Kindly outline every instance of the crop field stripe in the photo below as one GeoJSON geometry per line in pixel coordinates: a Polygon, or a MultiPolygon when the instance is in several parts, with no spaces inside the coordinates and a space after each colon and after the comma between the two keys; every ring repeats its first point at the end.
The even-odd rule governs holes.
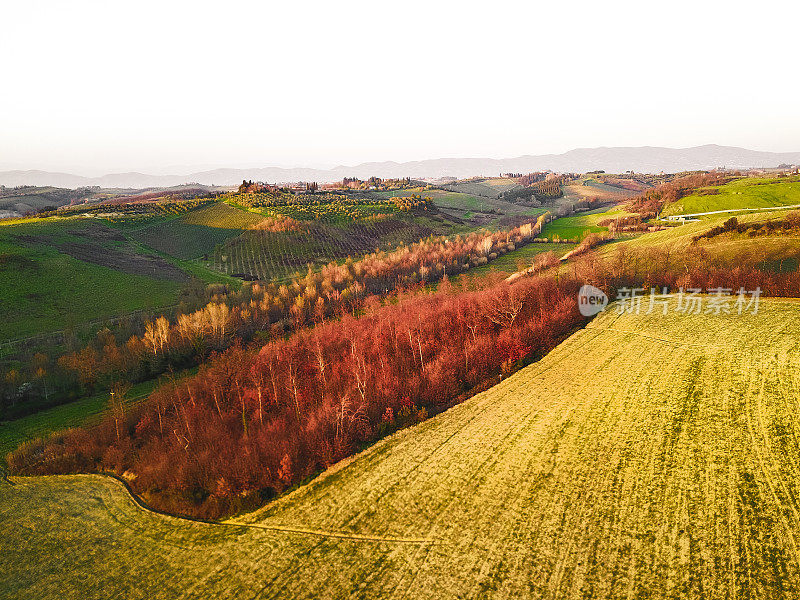
{"type": "Polygon", "coordinates": [[[753,447],[756,453],[757,460],[767,486],[776,506],[784,508],[780,512],[780,517],[784,526],[784,530],[793,548],[795,561],[800,565],[800,555],[798,551],[797,542],[793,531],[800,531],[800,520],[795,502],[787,492],[783,478],[774,475],[779,471],[776,467],[763,422],[763,394],[766,381],[763,377],[758,383],[751,380],[748,384],[749,389],[757,384],[756,405],[754,411],[750,399],[752,394],[748,393],[744,396],[747,400],[747,423],[753,447]],[[754,424],[753,413],[755,412],[756,428],[754,424]],[[778,487],[782,493],[778,495],[778,487]],[[788,516],[785,512],[791,512],[788,516]]]}
{"type": "Polygon", "coordinates": [[[345,533],[333,531],[326,531],[274,524],[267,525],[254,523],[247,523],[234,520],[228,520],[217,523],[218,525],[251,528],[277,532],[307,535],[319,537],[345,539],[350,540],[370,542],[405,543],[410,544],[431,544],[436,543],[436,539],[420,538],[410,538],[379,536],[374,536],[345,533]]]}

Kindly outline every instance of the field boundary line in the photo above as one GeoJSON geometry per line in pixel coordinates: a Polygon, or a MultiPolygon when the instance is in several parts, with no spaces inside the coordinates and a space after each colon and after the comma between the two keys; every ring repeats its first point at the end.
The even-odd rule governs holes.
{"type": "MultiPolygon", "coordinates": [[[[369,542],[379,542],[429,545],[437,543],[437,540],[428,538],[411,538],[358,534],[353,534],[342,532],[320,530],[284,525],[268,525],[254,523],[250,524],[232,520],[217,521],[171,514],[151,507],[133,492],[127,481],[112,473],[96,473],[92,474],[76,474],[80,477],[96,477],[112,479],[121,485],[136,508],[144,512],[158,515],[167,518],[213,526],[226,527],[243,527],[283,533],[292,533],[317,537],[369,542]]],[[[17,484],[8,478],[4,470],[0,467],[0,480],[4,480],[10,485],[14,486],[17,484]]],[[[34,479],[42,476],[23,476],[24,479],[34,479]]],[[[57,475],[52,477],[62,477],[57,475]]]]}
{"type": "Polygon", "coordinates": [[[231,520],[222,521],[210,520],[171,514],[151,507],[135,494],[127,481],[113,473],[99,473],[98,475],[108,477],[120,483],[138,508],[144,511],[170,518],[206,524],[211,526],[244,527],[286,533],[294,533],[298,534],[358,541],[421,544],[434,544],[435,540],[424,538],[405,538],[374,536],[310,529],[280,525],[249,524],[231,520]]]}

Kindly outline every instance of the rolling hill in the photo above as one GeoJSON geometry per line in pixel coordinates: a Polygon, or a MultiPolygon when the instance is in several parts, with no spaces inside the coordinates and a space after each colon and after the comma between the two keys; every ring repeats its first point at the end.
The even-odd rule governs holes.
{"type": "Polygon", "coordinates": [[[8,598],[107,598],[254,597],[553,598],[790,598],[800,593],[798,478],[799,302],[790,300],[762,300],[757,315],[622,314],[608,310],[541,360],[451,410],[383,440],[259,511],[219,524],[187,521],[142,510],[116,480],[95,476],[16,478],[0,484],[0,587],[8,598]]]}
{"type": "Polygon", "coordinates": [[[705,188],[666,206],[662,212],[662,216],[705,213],[720,211],[739,211],[783,207],[797,207],[800,203],[800,179],[795,177],[783,180],[771,179],[740,179],[721,186],[705,188]]]}

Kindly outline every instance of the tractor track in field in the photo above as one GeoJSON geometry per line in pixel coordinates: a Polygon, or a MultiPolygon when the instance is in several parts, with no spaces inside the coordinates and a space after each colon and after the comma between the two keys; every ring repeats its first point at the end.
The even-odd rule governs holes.
{"type": "Polygon", "coordinates": [[[425,545],[437,543],[437,540],[428,538],[413,538],[397,537],[377,536],[311,529],[284,525],[271,525],[251,523],[246,523],[228,520],[230,521],[215,522],[216,525],[227,526],[242,527],[286,533],[291,533],[319,537],[340,539],[352,541],[359,541],[385,543],[392,543],[415,544],[425,545]]]}
{"type": "Polygon", "coordinates": [[[796,529],[799,519],[797,507],[789,501],[791,497],[782,479],[775,477],[775,473],[781,471],[775,461],[769,442],[768,432],[763,420],[763,409],[764,379],[759,384],[754,407],[750,399],[750,394],[746,394],[747,422],[748,429],[757,461],[771,496],[775,504],[776,514],[783,527],[791,546],[796,564],[800,567],[800,553],[792,525],[796,529]],[[792,518],[790,523],[785,510],[788,503],[792,518]],[[781,496],[785,497],[787,501],[783,501],[781,496]]]}
{"type": "Polygon", "coordinates": [[[640,332],[629,330],[624,330],[613,328],[607,328],[590,325],[586,325],[585,329],[591,330],[612,332],[624,335],[633,335],[660,342],[666,343],[676,347],[714,349],[718,347],[716,346],[703,344],[694,344],[672,340],[667,338],[662,338],[645,334],[640,332]]]}

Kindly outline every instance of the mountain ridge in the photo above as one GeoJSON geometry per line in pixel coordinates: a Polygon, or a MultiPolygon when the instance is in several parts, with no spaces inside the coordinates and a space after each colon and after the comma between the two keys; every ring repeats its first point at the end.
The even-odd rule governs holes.
{"type": "Polygon", "coordinates": [[[549,170],[560,172],[584,172],[596,170],[611,172],[635,171],[653,173],[711,169],[720,167],[735,168],[775,167],[781,164],[800,164],[800,152],[772,152],[751,150],[738,147],[708,144],[687,148],[670,148],[653,146],[578,148],[559,154],[525,155],[510,158],[448,157],[403,162],[391,161],[370,161],[351,166],[341,165],[329,169],[273,167],[251,168],[220,168],[175,175],[156,175],[134,171],[115,173],[92,177],[54,171],[17,169],[0,172],[0,184],[10,187],[22,185],[50,186],[70,188],[97,186],[108,188],[134,188],[167,187],[190,183],[210,185],[236,185],[245,179],[281,183],[303,181],[334,182],[346,177],[366,178],[373,176],[388,178],[408,177],[426,179],[448,176],[462,178],[477,176],[495,176],[507,172],[527,172],[549,170]]]}

